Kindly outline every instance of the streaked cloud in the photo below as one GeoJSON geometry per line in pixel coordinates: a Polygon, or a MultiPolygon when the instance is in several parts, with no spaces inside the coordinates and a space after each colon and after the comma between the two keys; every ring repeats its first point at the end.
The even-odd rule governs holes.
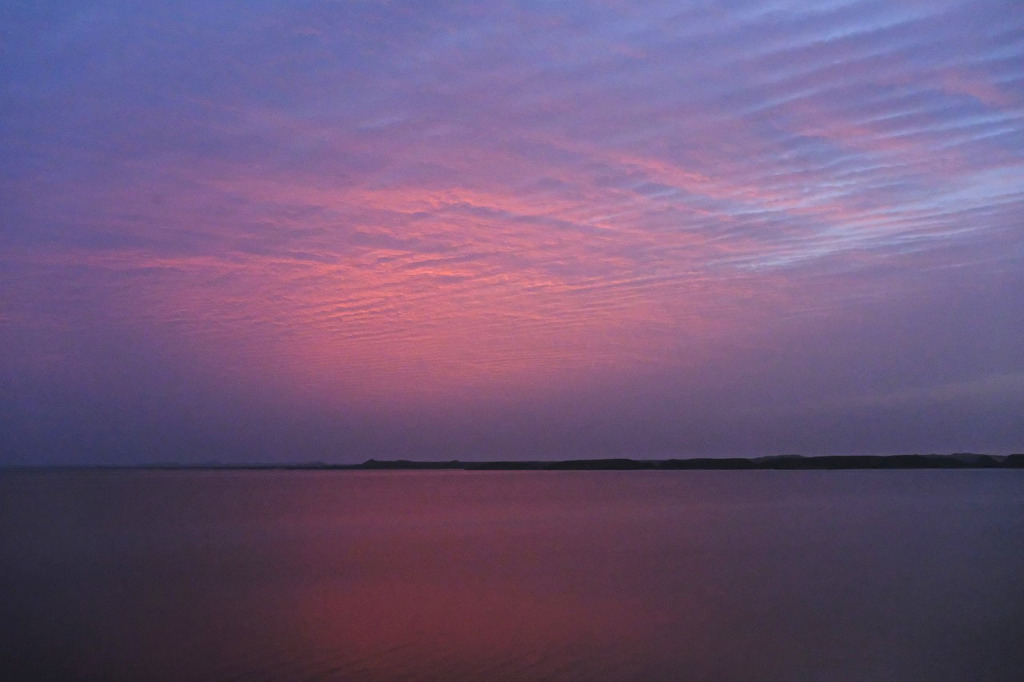
{"type": "MultiPolygon", "coordinates": [[[[853,390],[841,375],[807,398],[838,406],[856,400],[882,408],[892,396],[972,386],[949,399],[968,404],[994,385],[985,376],[1014,376],[1024,369],[1010,339],[1021,330],[1019,276],[1024,258],[1024,16],[1015,2],[948,2],[526,3],[172,3],[156,7],[117,2],[11,4],[0,11],[0,225],[0,375],[36,391],[104,368],[111,357],[90,344],[131,346],[141,363],[256,391],[273,411],[280,400],[332,415],[394,410],[407,415],[496,404],[483,422],[495,424],[509,404],[548,404],[551,417],[534,423],[557,443],[581,442],[558,430],[559,400],[596,401],[595,392],[618,391],[621,402],[655,400],[638,388],[655,376],[668,413],[690,410],[687,396],[717,396],[716,378],[759,376],[797,394],[810,370],[853,359],[878,366],[876,337],[892,338],[899,312],[959,294],[985,308],[984,327],[959,330],[962,348],[928,338],[949,323],[939,308],[923,318],[910,342],[929,358],[936,381],[853,390]],[[771,369],[762,348],[803,338],[825,344],[814,363],[792,358],[771,369]],[[996,333],[1004,345],[972,353],[971,337],[996,333]]],[[[5,403],[8,423],[37,408],[76,427],[75,402],[54,398],[5,403]]],[[[735,413],[763,410],[765,394],[740,382],[735,413]]],[[[81,391],[114,405],[126,388],[97,379],[81,391]]],[[[657,448],[699,451],[707,445],[669,433],[657,448]]],[[[638,438],[643,418],[620,419],[621,443],[638,438]]],[[[909,363],[889,368],[896,383],[912,374],[909,363]]],[[[1023,436],[1019,428],[1002,431],[999,448],[1023,436]]],[[[727,403],[704,421],[728,423],[727,403]]],[[[420,430],[446,442],[423,416],[420,430]]],[[[360,436],[360,447],[386,442],[360,436]]]]}

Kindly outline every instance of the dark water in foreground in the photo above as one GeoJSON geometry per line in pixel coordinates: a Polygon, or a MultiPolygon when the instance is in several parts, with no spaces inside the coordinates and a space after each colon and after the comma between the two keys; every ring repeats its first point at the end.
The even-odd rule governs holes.
{"type": "Polygon", "coordinates": [[[394,679],[549,680],[1015,681],[1024,680],[1024,471],[770,472],[100,472],[0,473],[0,679],[390,680],[394,679]]]}

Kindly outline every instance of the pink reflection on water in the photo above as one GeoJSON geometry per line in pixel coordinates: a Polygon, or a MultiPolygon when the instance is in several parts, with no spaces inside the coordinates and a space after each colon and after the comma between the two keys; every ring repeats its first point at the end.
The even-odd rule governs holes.
{"type": "Polygon", "coordinates": [[[516,474],[187,474],[1,478],[1,573],[14,588],[0,594],[7,620],[0,627],[11,655],[1,664],[9,679],[425,679],[778,680],[801,679],[1001,680],[1024,667],[1009,645],[1019,620],[1023,504],[1017,479],[1005,472],[541,472],[516,474]]]}

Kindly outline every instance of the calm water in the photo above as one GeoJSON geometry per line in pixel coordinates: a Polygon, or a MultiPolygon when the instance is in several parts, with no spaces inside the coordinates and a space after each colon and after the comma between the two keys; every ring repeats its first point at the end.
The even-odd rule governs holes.
{"type": "Polygon", "coordinates": [[[0,679],[391,680],[585,680],[1013,681],[1024,678],[1024,471],[907,471],[903,472],[117,472],[0,474],[0,679]]]}

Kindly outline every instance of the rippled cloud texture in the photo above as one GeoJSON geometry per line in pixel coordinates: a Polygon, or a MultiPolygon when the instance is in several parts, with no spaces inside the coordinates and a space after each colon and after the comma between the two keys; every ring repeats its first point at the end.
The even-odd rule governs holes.
{"type": "Polygon", "coordinates": [[[0,10],[0,444],[6,462],[359,461],[368,458],[508,458],[986,451],[1005,454],[1024,446],[1024,13],[1019,1],[825,2],[6,2],[0,10]]]}

